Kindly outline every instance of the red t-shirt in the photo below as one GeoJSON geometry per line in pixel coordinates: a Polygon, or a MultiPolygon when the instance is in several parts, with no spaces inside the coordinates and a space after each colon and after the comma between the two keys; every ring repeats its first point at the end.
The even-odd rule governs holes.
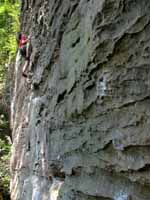
{"type": "Polygon", "coordinates": [[[27,37],[26,36],[22,34],[21,37],[21,39],[19,41],[19,48],[22,48],[27,42],[27,37]]]}

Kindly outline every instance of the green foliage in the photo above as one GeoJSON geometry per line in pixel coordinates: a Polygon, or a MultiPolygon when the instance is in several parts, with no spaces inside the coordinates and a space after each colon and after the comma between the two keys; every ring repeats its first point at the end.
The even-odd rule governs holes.
{"type": "Polygon", "coordinates": [[[9,156],[8,155],[10,152],[10,145],[7,141],[7,144],[4,140],[0,139],[0,155],[2,155],[1,160],[5,161],[5,159],[6,161],[9,156]]]}
{"type": "Polygon", "coordinates": [[[9,167],[10,153],[10,149],[11,145],[7,142],[2,140],[1,138],[0,141],[0,185],[1,189],[3,192],[3,196],[9,195],[9,190],[10,176],[9,167]]]}
{"type": "Polygon", "coordinates": [[[0,113],[4,113],[2,114],[0,114],[0,191],[1,191],[3,195],[3,199],[10,199],[9,196],[9,192],[10,174],[9,169],[10,151],[11,148],[9,136],[8,132],[9,128],[8,114],[4,108],[0,106],[0,113]]]}
{"type": "Polygon", "coordinates": [[[5,199],[9,199],[9,191],[10,175],[9,168],[10,152],[11,146],[9,140],[10,140],[8,136],[7,135],[7,131],[5,130],[9,129],[8,115],[1,114],[0,117],[0,189],[2,192],[4,200],[5,199]]]}
{"type": "Polygon", "coordinates": [[[4,79],[4,77],[6,70],[6,64],[11,62],[11,61],[15,56],[17,46],[16,37],[16,32],[18,32],[19,28],[19,0],[2,0],[0,3],[0,81],[4,79]]]}

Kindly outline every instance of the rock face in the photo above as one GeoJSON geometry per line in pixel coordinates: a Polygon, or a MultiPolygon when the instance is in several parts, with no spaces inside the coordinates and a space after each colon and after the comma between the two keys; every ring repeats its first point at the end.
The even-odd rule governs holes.
{"type": "Polygon", "coordinates": [[[27,34],[31,34],[31,52],[29,68],[30,74],[28,79],[22,78],[21,73],[23,64],[18,53],[14,74],[14,93],[12,105],[13,147],[12,151],[11,168],[12,173],[11,192],[12,200],[141,200],[150,200],[150,194],[150,78],[150,0],[144,0],[35,0],[24,0],[21,9],[22,30],[27,34]]]}

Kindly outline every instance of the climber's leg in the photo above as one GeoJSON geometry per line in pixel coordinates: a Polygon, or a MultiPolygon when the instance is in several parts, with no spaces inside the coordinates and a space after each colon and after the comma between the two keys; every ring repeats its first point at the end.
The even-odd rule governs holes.
{"type": "Polygon", "coordinates": [[[29,47],[30,43],[28,42],[26,46],[26,59],[29,59],[29,47]]]}
{"type": "Polygon", "coordinates": [[[26,46],[26,50],[25,63],[23,69],[23,73],[21,74],[25,77],[27,77],[27,71],[29,63],[29,44],[30,46],[29,41],[26,46]]]}
{"type": "Polygon", "coordinates": [[[27,74],[26,74],[29,62],[29,61],[30,60],[26,59],[23,69],[22,75],[25,77],[27,77],[27,74]]]}

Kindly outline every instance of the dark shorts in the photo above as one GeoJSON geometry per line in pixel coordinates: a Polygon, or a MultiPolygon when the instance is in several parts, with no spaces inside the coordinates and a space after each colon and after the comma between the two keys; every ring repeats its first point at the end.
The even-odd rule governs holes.
{"type": "Polygon", "coordinates": [[[20,48],[20,53],[25,59],[26,57],[26,52],[27,46],[25,44],[24,46],[20,48]]]}

